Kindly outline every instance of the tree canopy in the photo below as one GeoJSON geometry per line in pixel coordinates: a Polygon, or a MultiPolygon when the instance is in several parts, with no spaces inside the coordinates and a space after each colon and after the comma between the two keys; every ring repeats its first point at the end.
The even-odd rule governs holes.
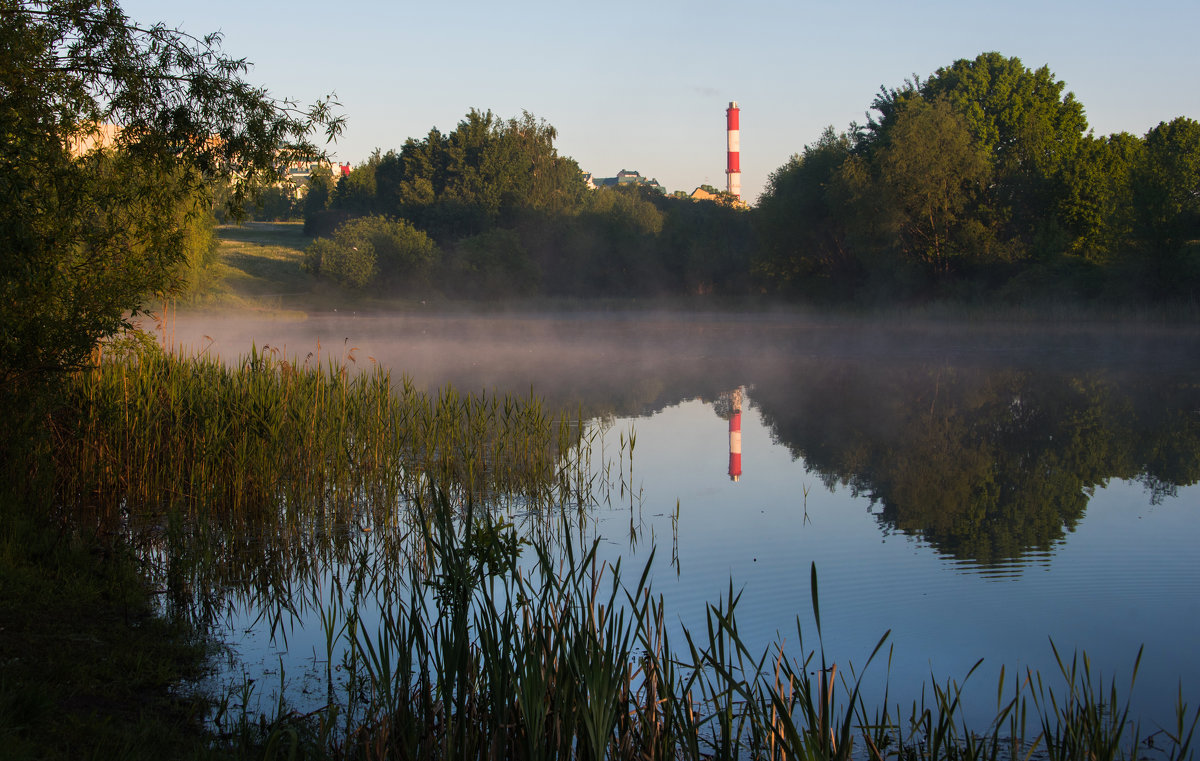
{"type": "Polygon", "coordinates": [[[343,125],[328,99],[306,108],[244,81],[247,63],[223,54],[219,34],[200,38],[158,24],[145,26],[128,19],[114,0],[0,0],[0,210],[0,327],[0,388],[6,390],[84,361],[100,337],[119,331],[141,308],[147,295],[173,287],[187,244],[179,215],[158,213],[192,201],[194,213],[208,212],[198,194],[215,178],[236,179],[230,205],[236,210],[243,203],[247,187],[277,176],[277,168],[289,159],[320,154],[308,136],[319,127],[332,139],[343,125]]]}
{"type": "Polygon", "coordinates": [[[899,88],[883,88],[873,101],[870,121],[837,135],[832,129],[774,173],[759,203],[757,225],[761,246],[755,269],[765,285],[783,291],[902,298],[979,293],[1015,298],[1068,294],[1122,298],[1169,295],[1186,298],[1200,285],[1200,220],[1196,171],[1200,129],[1187,117],[1164,122],[1141,138],[1129,135],[1092,136],[1082,106],[1046,66],[1030,70],[1019,59],[986,53],[945,66],[923,80],[917,75],[899,88]]]}
{"type": "Polygon", "coordinates": [[[434,127],[424,139],[407,138],[399,152],[390,151],[379,159],[374,171],[378,212],[406,217],[440,240],[455,240],[484,232],[503,218],[510,220],[524,209],[556,213],[573,211],[581,201],[585,190],[581,171],[573,159],[560,156],[553,144],[558,134],[555,128],[525,111],[520,118],[504,120],[487,111],[472,109],[450,134],[444,134],[434,127]]]}

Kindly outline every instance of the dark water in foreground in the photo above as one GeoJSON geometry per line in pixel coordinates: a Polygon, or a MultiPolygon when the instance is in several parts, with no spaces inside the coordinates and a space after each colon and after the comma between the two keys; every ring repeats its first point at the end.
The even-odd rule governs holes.
{"type": "MultiPolygon", "coordinates": [[[[816,645],[809,591],[809,566],[818,567],[825,649],[831,661],[859,666],[889,628],[895,658],[872,665],[867,686],[889,679],[891,699],[907,703],[931,680],[961,679],[981,657],[968,716],[991,717],[999,668],[1056,672],[1051,639],[1062,654],[1086,650],[1095,670],[1125,686],[1139,646],[1146,647],[1133,700],[1146,723],[1171,720],[1179,684],[1193,708],[1200,699],[1200,551],[1200,330],[1141,326],[970,327],[898,322],[839,323],[780,316],[683,316],[656,314],[574,314],[566,316],[328,316],[287,323],[179,317],[168,340],[231,358],[265,344],[301,360],[309,352],[363,366],[379,362],[421,386],[530,393],[583,412],[598,432],[592,451],[596,471],[616,467],[629,488],[607,491],[592,515],[592,530],[610,556],[638,568],[656,544],[654,587],[683,625],[701,625],[705,604],[739,590],[738,618],[743,636],[759,648],[779,639],[795,645],[799,620],[806,650],[816,645]],[[611,463],[631,435],[637,438],[631,462],[611,463]],[[733,456],[740,428],[740,472],[733,456]]],[[[287,646],[269,640],[255,610],[244,610],[230,623],[242,670],[268,682],[282,665],[291,699],[304,703],[304,669],[323,658],[323,634],[313,621],[290,626],[287,646]]]]}

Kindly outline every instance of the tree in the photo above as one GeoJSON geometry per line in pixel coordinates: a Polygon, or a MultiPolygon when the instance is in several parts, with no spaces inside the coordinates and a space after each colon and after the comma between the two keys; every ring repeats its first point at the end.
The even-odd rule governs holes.
{"type": "Polygon", "coordinates": [[[1088,129],[1082,106],[1046,66],[1031,71],[1017,58],[989,51],[971,59],[962,59],[939,69],[925,81],[916,76],[899,89],[882,90],[871,106],[880,116],[869,122],[855,150],[869,156],[887,144],[889,132],[894,128],[907,103],[919,97],[931,102],[943,98],[961,115],[970,134],[992,163],[990,185],[976,216],[985,227],[995,227],[1011,248],[1036,257],[1058,252],[1065,244],[1059,207],[1066,195],[1064,173],[1071,165],[1088,129]]]}
{"type": "Polygon", "coordinates": [[[315,165],[311,170],[308,178],[304,201],[304,212],[306,220],[324,211],[329,208],[335,187],[335,181],[330,167],[325,165],[315,165]]]}
{"type": "Polygon", "coordinates": [[[748,286],[749,262],[754,246],[752,216],[746,209],[718,201],[694,201],[688,197],[677,198],[649,192],[658,196],[658,202],[664,213],[663,229],[659,235],[657,248],[669,279],[665,285],[672,291],[696,295],[744,293],[748,286]]]}
{"type": "Polygon", "coordinates": [[[1065,86],[1046,66],[1031,71],[1016,57],[1007,58],[996,52],[988,52],[971,60],[961,59],[950,66],[939,69],[918,88],[925,98],[944,97],[962,114],[969,129],[985,151],[994,156],[1000,174],[1034,170],[1045,176],[1053,175],[1070,160],[1088,128],[1083,108],[1071,92],[1063,93],[1065,86]]]}
{"type": "Polygon", "coordinates": [[[1184,117],[1179,117],[1169,122],[1161,123],[1147,133],[1144,139],[1145,149],[1143,159],[1134,171],[1133,189],[1139,237],[1153,256],[1165,258],[1175,255],[1188,243],[1200,237],[1200,122],[1184,117]]]}
{"type": "Polygon", "coordinates": [[[443,288],[449,293],[473,298],[494,299],[518,296],[530,296],[536,294],[540,286],[540,272],[523,246],[517,232],[505,229],[494,229],[459,242],[445,268],[443,288]]]}
{"type": "Polygon", "coordinates": [[[1081,144],[1075,159],[1064,173],[1065,192],[1060,208],[1064,223],[1072,235],[1069,252],[1089,262],[1104,266],[1111,264],[1128,244],[1132,229],[1132,174],[1135,167],[1141,164],[1144,145],[1142,140],[1126,132],[1099,138],[1088,136],[1081,144]]]}
{"type": "Polygon", "coordinates": [[[489,111],[471,110],[448,136],[433,128],[424,140],[407,139],[399,153],[390,152],[383,156],[376,171],[377,207],[381,212],[405,217],[440,240],[456,240],[479,234],[498,224],[511,227],[523,213],[530,210],[555,214],[573,212],[582,203],[586,189],[577,164],[571,159],[559,156],[552,143],[557,136],[555,128],[525,112],[520,119],[501,120],[489,111]]]}
{"type": "Polygon", "coordinates": [[[880,195],[886,196],[896,239],[906,256],[922,262],[937,274],[946,274],[953,260],[978,253],[966,238],[975,231],[977,223],[962,218],[986,186],[990,171],[989,162],[968,131],[964,120],[946,101],[915,98],[907,102],[898,114],[885,146],[877,156],[880,195]]]}
{"type": "Polygon", "coordinates": [[[333,208],[342,209],[354,215],[366,215],[375,212],[377,194],[376,171],[382,160],[381,152],[377,147],[366,161],[352,168],[348,175],[340,177],[337,181],[330,203],[333,208]]]}
{"type": "Polygon", "coordinates": [[[856,280],[860,265],[847,246],[845,216],[835,188],[839,171],[851,154],[851,143],[847,134],[835,134],[833,127],[827,127],[818,141],[810,145],[770,175],[756,212],[756,229],[761,245],[761,253],[754,265],[758,275],[769,287],[777,289],[795,289],[806,283],[818,283],[822,290],[828,289],[831,280],[846,283],[856,280]]]}
{"type": "Polygon", "coordinates": [[[300,206],[295,196],[295,190],[289,186],[271,186],[260,190],[257,194],[252,208],[247,209],[247,218],[263,221],[280,221],[297,219],[300,215],[300,206]]]}
{"type": "Polygon", "coordinates": [[[1046,66],[1031,71],[1016,57],[1007,58],[993,51],[940,69],[920,86],[920,93],[928,99],[944,97],[963,115],[969,130],[993,162],[992,201],[995,217],[1007,225],[1010,233],[1037,254],[1047,253],[1046,246],[1055,243],[1056,212],[1063,193],[1062,172],[1071,164],[1088,128],[1083,107],[1046,66]]]}
{"type": "Polygon", "coordinates": [[[507,155],[503,165],[512,183],[505,201],[506,207],[514,209],[526,208],[551,213],[572,213],[580,208],[587,190],[578,164],[572,158],[559,156],[554,146],[558,131],[545,121],[536,119],[530,112],[523,112],[521,117],[508,120],[501,130],[501,142],[507,155]]]}
{"type": "Polygon", "coordinates": [[[354,289],[363,289],[377,276],[376,257],[373,245],[368,241],[356,241],[348,246],[333,238],[321,237],[313,241],[305,251],[303,269],[315,275],[322,276],[342,286],[354,289]]]}
{"type": "Polygon", "coordinates": [[[100,338],[121,331],[142,308],[148,294],[168,292],[175,284],[187,244],[177,216],[158,212],[176,207],[218,178],[238,178],[230,203],[238,210],[248,189],[276,177],[281,162],[320,153],[307,137],[315,127],[324,127],[330,139],[340,131],[341,119],[332,115],[328,99],[306,109],[243,81],[246,63],[221,52],[219,34],[200,38],[161,25],[143,26],[128,19],[113,0],[0,0],[0,245],[0,391],[7,394],[84,363],[100,338]]]}

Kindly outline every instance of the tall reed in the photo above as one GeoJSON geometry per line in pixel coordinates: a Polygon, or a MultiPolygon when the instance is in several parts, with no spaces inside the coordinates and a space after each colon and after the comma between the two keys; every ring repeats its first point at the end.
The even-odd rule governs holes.
{"type": "MultiPolygon", "coordinates": [[[[398,579],[365,560],[349,572],[355,583],[340,585],[322,603],[331,665],[337,653],[344,678],[318,716],[293,717],[296,735],[317,736],[339,716],[346,720],[321,749],[328,757],[360,759],[742,759],[869,760],[1137,759],[1150,752],[1114,691],[1094,690],[1087,666],[1063,666],[1057,688],[1030,671],[1008,689],[1003,670],[997,688],[997,716],[986,729],[966,725],[960,684],[934,685],[932,700],[914,702],[909,712],[866,704],[860,689],[863,673],[825,661],[816,569],[810,571],[817,649],[805,653],[799,620],[800,652],[794,655],[778,645],[753,653],[737,631],[738,595],[731,586],[726,599],[709,607],[703,628],[678,630],[684,646],[675,647],[662,602],[649,588],[653,557],[627,581],[620,563],[609,567],[597,557],[597,543],[578,548],[567,530],[560,545],[526,544],[512,527],[471,506],[459,511],[434,487],[417,501],[424,516],[425,565],[398,579]]],[[[1162,734],[1156,752],[1167,761],[1192,757],[1191,743],[1200,712],[1190,713],[1181,700],[1175,728],[1162,734]]],[[[886,632],[865,662],[864,672],[885,648],[886,632]]]]}
{"type": "Polygon", "coordinates": [[[450,387],[423,394],[407,377],[396,380],[379,366],[356,368],[352,352],[340,361],[286,360],[273,350],[256,350],[230,366],[211,356],[180,356],[142,345],[134,351],[111,351],[91,369],[74,377],[61,412],[52,420],[52,444],[58,493],[55,501],[65,516],[140,538],[147,560],[159,566],[167,588],[182,595],[235,583],[264,600],[290,600],[292,585],[334,562],[348,562],[362,533],[374,532],[384,543],[417,530],[419,520],[411,508],[415,495],[434,485],[458,504],[476,504],[528,515],[548,512],[550,507],[580,501],[587,492],[585,466],[576,460],[585,433],[582,422],[566,413],[550,413],[537,398],[461,393],[450,387]]]}

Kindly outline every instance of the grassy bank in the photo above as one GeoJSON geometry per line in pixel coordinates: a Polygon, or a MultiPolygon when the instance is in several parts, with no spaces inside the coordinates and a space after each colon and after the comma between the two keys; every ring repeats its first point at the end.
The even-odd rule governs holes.
{"type": "Polygon", "coordinates": [[[216,227],[216,260],[200,274],[196,290],[182,300],[188,308],[205,310],[228,309],[245,309],[278,313],[282,316],[317,305],[322,284],[301,269],[303,250],[311,240],[303,232],[302,223],[272,222],[248,222],[241,225],[226,224],[216,227]]]}

